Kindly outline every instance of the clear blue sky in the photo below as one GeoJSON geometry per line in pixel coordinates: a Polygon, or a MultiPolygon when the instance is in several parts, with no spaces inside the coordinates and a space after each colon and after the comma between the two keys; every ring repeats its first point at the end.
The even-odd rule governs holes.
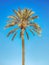
{"type": "Polygon", "coordinates": [[[14,14],[12,11],[12,9],[16,9],[16,11],[19,6],[21,9],[25,8],[29,8],[33,10],[34,12],[35,10],[35,14],[39,16],[39,19],[36,19],[35,22],[36,22],[41,26],[42,30],[42,36],[40,37],[38,37],[38,35],[33,36],[32,34],[28,35],[30,36],[30,38],[29,42],[25,36],[25,65],[49,65],[49,1],[47,0],[0,0],[0,65],[22,65],[22,46],[21,39],[20,39],[18,34],[17,37],[13,40],[15,41],[11,41],[11,35],[8,39],[6,36],[9,30],[10,29],[4,30],[4,27],[6,24],[7,19],[8,21],[7,16],[10,15],[14,14]]]}

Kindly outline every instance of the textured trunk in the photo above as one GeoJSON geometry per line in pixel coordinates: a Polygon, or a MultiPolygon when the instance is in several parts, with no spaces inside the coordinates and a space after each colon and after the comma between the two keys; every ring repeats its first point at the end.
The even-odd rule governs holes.
{"type": "Polygon", "coordinates": [[[25,51],[24,46],[24,31],[22,29],[22,65],[25,65],[25,60],[24,53],[25,55],[24,51],[25,53],[24,49],[25,51]]]}

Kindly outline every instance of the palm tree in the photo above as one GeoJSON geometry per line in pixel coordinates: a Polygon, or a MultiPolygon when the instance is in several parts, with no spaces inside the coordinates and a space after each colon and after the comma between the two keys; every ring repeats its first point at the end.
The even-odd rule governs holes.
{"type": "Polygon", "coordinates": [[[21,10],[19,7],[17,11],[15,10],[12,11],[17,15],[13,16],[13,15],[7,17],[11,19],[12,20],[9,20],[7,25],[4,27],[7,28],[12,27],[17,25],[17,27],[10,31],[7,35],[7,38],[10,34],[14,34],[12,38],[13,41],[14,39],[17,34],[16,30],[17,31],[18,29],[22,30],[20,32],[20,36],[22,40],[22,65],[25,65],[25,56],[24,58],[25,53],[24,40],[24,32],[25,32],[28,39],[29,39],[29,34],[28,36],[27,28],[34,36],[34,32],[36,32],[39,36],[41,34],[41,30],[40,26],[36,23],[33,22],[34,19],[38,18],[38,16],[31,16],[35,13],[31,10],[26,8],[22,10],[21,10]]]}

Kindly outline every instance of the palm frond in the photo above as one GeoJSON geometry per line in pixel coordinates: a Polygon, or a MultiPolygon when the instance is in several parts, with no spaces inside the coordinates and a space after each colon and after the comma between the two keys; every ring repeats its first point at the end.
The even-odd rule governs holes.
{"type": "Polygon", "coordinates": [[[6,25],[5,28],[7,28],[15,25],[19,22],[13,22],[15,21],[11,22],[11,23],[6,25]]]}
{"type": "Polygon", "coordinates": [[[25,29],[26,35],[29,41],[29,36],[26,30],[25,29]]]}
{"type": "Polygon", "coordinates": [[[29,19],[32,14],[33,14],[35,13],[31,10],[28,10],[26,14],[26,16],[27,14],[26,19],[29,19]]]}
{"type": "Polygon", "coordinates": [[[18,7],[18,11],[21,15],[22,14],[21,11],[20,7],[19,9],[18,7]]]}
{"type": "Polygon", "coordinates": [[[29,29],[29,30],[34,36],[34,31],[33,33],[32,29],[29,29]]]}
{"type": "Polygon", "coordinates": [[[29,16],[30,16],[35,13],[32,11],[30,11],[29,16]]]}
{"type": "Polygon", "coordinates": [[[16,28],[12,30],[7,34],[7,38],[10,34],[12,34],[17,30],[20,28],[16,28]]]}
{"type": "Polygon", "coordinates": [[[10,23],[16,20],[13,19],[11,20],[7,20],[7,23],[10,23]]]}
{"type": "Polygon", "coordinates": [[[16,17],[16,16],[8,16],[8,18],[18,19],[16,17]]]}
{"type": "Polygon", "coordinates": [[[32,10],[28,10],[27,16],[28,14],[27,19],[30,17],[30,12],[31,14],[32,10]]]}
{"type": "Polygon", "coordinates": [[[27,25],[33,26],[33,30],[39,34],[41,33],[41,29],[39,25],[38,24],[33,22],[34,23],[30,23],[27,25]]]}
{"type": "Polygon", "coordinates": [[[19,20],[17,16],[8,16],[8,18],[12,18],[14,20],[19,21],[19,20]]]}
{"type": "Polygon", "coordinates": [[[19,19],[20,17],[21,19],[21,16],[19,12],[15,10],[13,10],[13,11],[19,19]]]}
{"type": "Polygon", "coordinates": [[[39,35],[41,35],[41,30],[35,29],[31,29],[34,31],[39,35]]]}
{"type": "Polygon", "coordinates": [[[33,27],[36,29],[40,29],[40,27],[37,23],[33,23],[33,27]]]}
{"type": "Polygon", "coordinates": [[[38,18],[38,16],[35,16],[30,18],[28,19],[31,20],[38,18]]]}
{"type": "Polygon", "coordinates": [[[25,18],[26,20],[28,16],[28,9],[24,9],[23,14],[23,15],[25,18]]]}
{"type": "Polygon", "coordinates": [[[33,22],[28,24],[28,25],[32,26],[37,29],[37,28],[41,27],[36,23],[33,22]]]}
{"type": "Polygon", "coordinates": [[[17,33],[15,33],[12,38],[13,41],[17,33]]]}

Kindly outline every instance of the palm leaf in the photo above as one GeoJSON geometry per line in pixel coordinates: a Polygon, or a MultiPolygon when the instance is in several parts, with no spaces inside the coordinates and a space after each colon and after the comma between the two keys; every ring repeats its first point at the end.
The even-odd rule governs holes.
{"type": "Polygon", "coordinates": [[[15,33],[12,38],[13,41],[17,33],[15,33]]]}
{"type": "Polygon", "coordinates": [[[25,18],[26,20],[28,16],[28,10],[26,9],[24,9],[23,14],[25,15],[23,15],[25,18]]]}
{"type": "Polygon", "coordinates": [[[33,33],[32,29],[29,29],[29,30],[34,36],[34,31],[33,33]]]}
{"type": "Polygon", "coordinates": [[[35,13],[31,11],[33,10],[28,10],[27,15],[26,13],[27,17],[25,18],[29,19],[32,14],[33,14],[35,13]]]}
{"type": "Polygon", "coordinates": [[[13,26],[17,24],[17,22],[13,22],[15,21],[11,22],[11,23],[6,25],[5,28],[7,28],[13,26]]]}
{"type": "Polygon", "coordinates": [[[18,17],[14,16],[8,16],[8,18],[11,18],[15,20],[19,21],[18,17]]]}
{"type": "Polygon", "coordinates": [[[30,11],[29,16],[30,16],[35,13],[32,11],[30,11]]]}
{"type": "Polygon", "coordinates": [[[22,18],[21,17],[20,13],[15,10],[12,11],[17,15],[18,18],[22,18]]]}
{"type": "Polygon", "coordinates": [[[29,41],[29,36],[26,30],[25,29],[26,35],[29,41]]]}
{"type": "Polygon", "coordinates": [[[7,34],[7,38],[10,34],[12,34],[17,30],[19,29],[17,28],[16,28],[12,30],[7,34]]]}
{"type": "Polygon", "coordinates": [[[36,29],[31,29],[34,30],[39,36],[41,33],[41,29],[40,31],[36,29]]]}
{"type": "Polygon", "coordinates": [[[21,11],[20,7],[19,9],[18,7],[18,11],[21,15],[22,14],[21,11]]]}
{"type": "Polygon", "coordinates": [[[40,27],[37,23],[32,22],[28,24],[28,25],[32,26],[37,29],[40,27]]]}
{"type": "Polygon", "coordinates": [[[33,16],[35,17],[32,17],[28,20],[32,20],[38,18],[38,16],[33,16]]]}
{"type": "Polygon", "coordinates": [[[18,19],[16,17],[16,16],[8,16],[8,18],[18,19]]]}

